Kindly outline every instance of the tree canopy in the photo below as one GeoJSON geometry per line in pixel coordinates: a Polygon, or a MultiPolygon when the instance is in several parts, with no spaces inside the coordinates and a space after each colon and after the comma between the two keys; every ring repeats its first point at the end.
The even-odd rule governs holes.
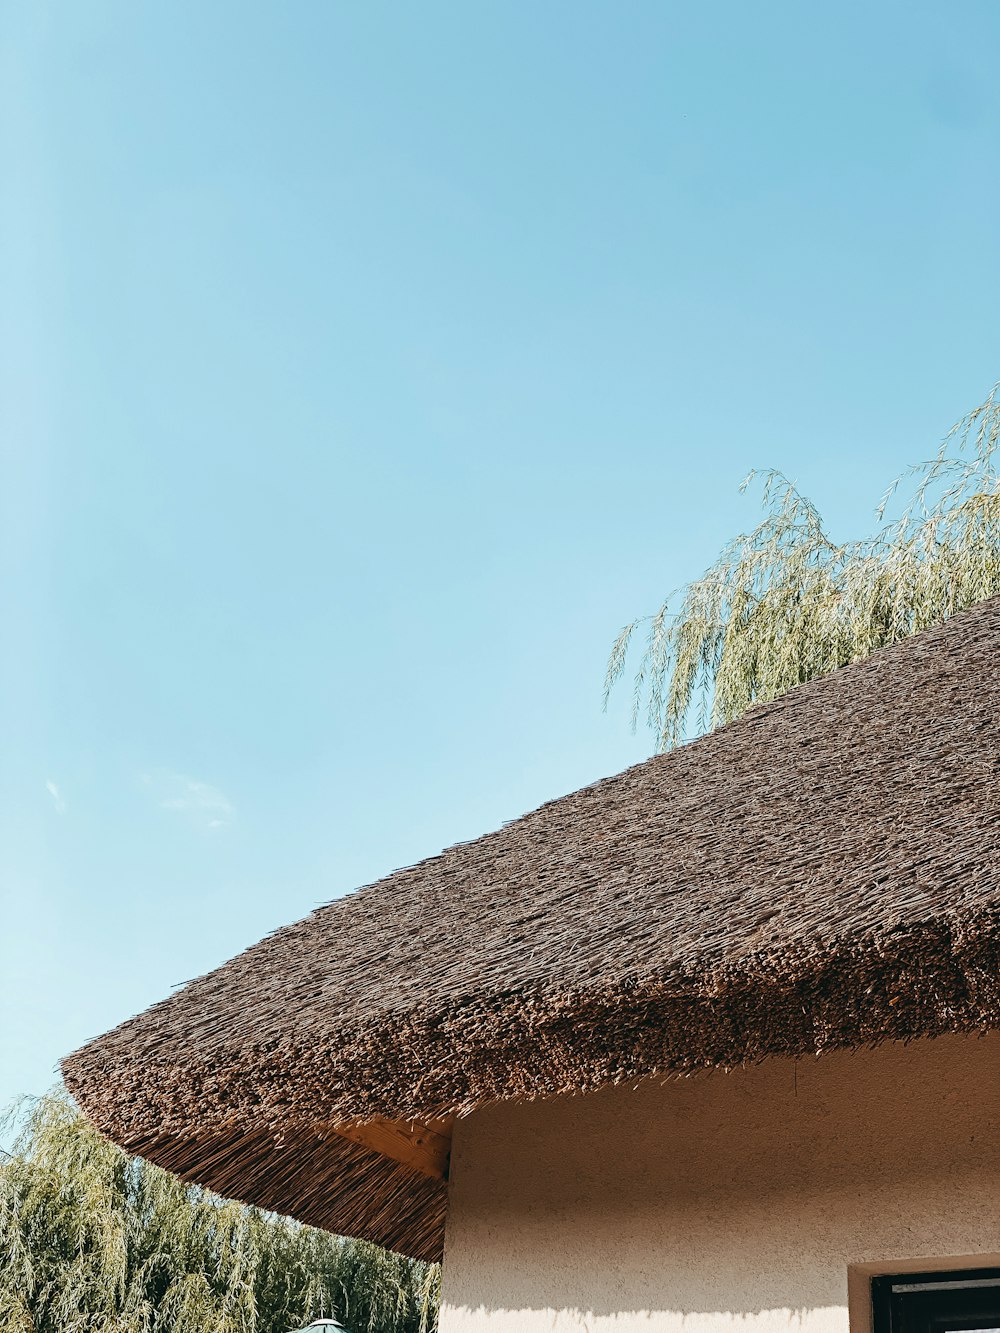
{"type": "Polygon", "coordinates": [[[874,534],[840,544],[830,536],[815,505],[779,472],[751,473],[744,485],[761,480],[763,517],[752,532],[735,537],[703,575],[667,598],[655,613],[624,626],[612,647],[605,678],[605,699],[625,673],[637,633],[647,631],[633,679],[633,726],[644,717],[661,751],[671,748],[691,734],[735,719],[756,703],[771,700],[798,684],[866,656],[1000,591],[1000,475],[995,464],[1000,437],[1000,382],[983,403],[954,425],[934,457],[916,466],[891,486],[877,509],[874,534]]]}
{"type": "Polygon", "coordinates": [[[65,1097],[56,1095],[31,1102],[12,1154],[0,1157],[0,1326],[9,1333],[234,1333],[286,1333],[322,1316],[337,1318],[354,1333],[429,1333],[436,1325],[439,1270],[367,1244],[329,1235],[189,1187],[157,1167],[129,1157],[99,1135],[65,1097]]]}

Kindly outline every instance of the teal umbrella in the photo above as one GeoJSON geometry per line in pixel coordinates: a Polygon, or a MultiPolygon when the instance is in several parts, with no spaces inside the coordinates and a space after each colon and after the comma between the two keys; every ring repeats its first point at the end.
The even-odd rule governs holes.
{"type": "Polygon", "coordinates": [[[318,1319],[301,1329],[297,1330],[290,1330],[289,1333],[313,1333],[314,1329],[322,1333],[350,1333],[345,1327],[336,1320],[323,1318],[318,1319]]]}

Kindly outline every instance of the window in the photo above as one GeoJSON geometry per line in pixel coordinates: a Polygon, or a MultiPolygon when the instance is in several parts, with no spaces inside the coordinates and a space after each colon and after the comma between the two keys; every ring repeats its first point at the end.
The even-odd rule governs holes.
{"type": "Polygon", "coordinates": [[[887,1276],[872,1278],[872,1305],[874,1333],[990,1333],[995,1329],[1000,1333],[1000,1268],[887,1276]]]}

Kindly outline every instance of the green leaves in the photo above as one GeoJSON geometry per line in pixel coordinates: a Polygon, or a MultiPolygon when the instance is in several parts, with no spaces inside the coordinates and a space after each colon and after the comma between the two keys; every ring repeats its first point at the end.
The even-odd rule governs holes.
{"type": "Polygon", "coordinates": [[[889,489],[876,512],[878,526],[873,536],[839,545],[826,533],[818,509],[779,472],[752,473],[742,485],[762,484],[762,519],[751,532],[733,539],[703,576],[667,599],[654,615],[624,627],[612,646],[605,679],[604,700],[624,674],[639,625],[649,626],[633,682],[633,726],[644,716],[661,750],[668,750],[690,735],[734,719],[754,704],[775,698],[799,683],[827,673],[942,620],[957,611],[1000,592],[1000,480],[995,463],[1000,439],[1000,382],[985,401],[952,428],[934,459],[916,466],[889,489]],[[894,520],[886,518],[905,481],[913,488],[894,520]]]}
{"type": "Polygon", "coordinates": [[[322,1316],[337,1317],[354,1333],[428,1333],[436,1327],[439,1270],[367,1244],[335,1237],[186,1186],[162,1170],[129,1158],[98,1134],[63,1095],[31,1103],[13,1155],[0,1158],[0,1328],[15,1333],[285,1333],[322,1316]]]}

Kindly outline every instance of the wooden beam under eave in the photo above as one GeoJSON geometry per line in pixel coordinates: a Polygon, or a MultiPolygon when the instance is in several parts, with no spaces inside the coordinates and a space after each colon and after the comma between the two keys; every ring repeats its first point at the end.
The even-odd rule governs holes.
{"type": "Polygon", "coordinates": [[[361,1124],[331,1126],[340,1136],[389,1158],[432,1179],[443,1181],[447,1180],[451,1142],[451,1135],[454,1117],[426,1122],[393,1121],[381,1118],[361,1124]]]}

